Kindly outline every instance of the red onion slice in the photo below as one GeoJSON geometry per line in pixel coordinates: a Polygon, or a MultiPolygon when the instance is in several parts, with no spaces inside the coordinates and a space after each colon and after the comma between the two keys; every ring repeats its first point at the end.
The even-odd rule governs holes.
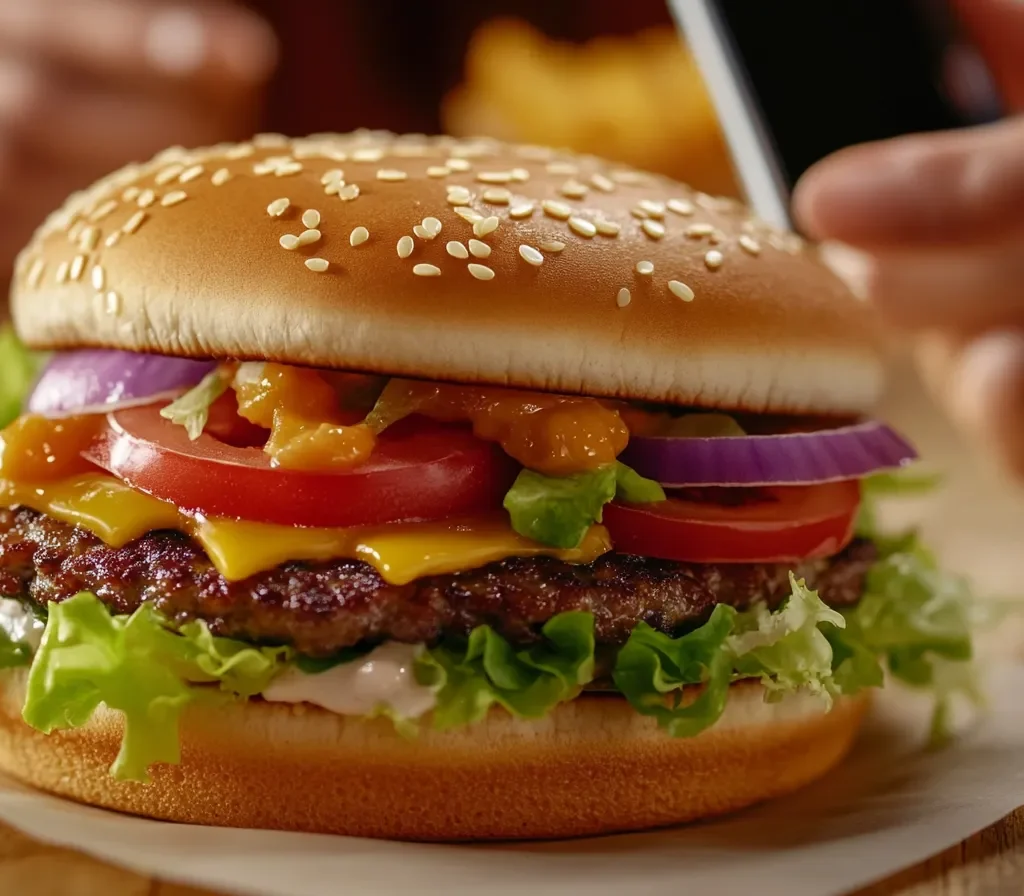
{"type": "Polygon", "coordinates": [[[805,433],[711,438],[633,437],[619,459],[641,474],[667,487],[801,485],[861,478],[877,471],[902,467],[918,458],[914,448],[890,428],[876,420],[836,429],[805,433]]]}
{"type": "Polygon", "coordinates": [[[216,362],[195,360],[111,350],[80,350],[58,353],[53,356],[38,378],[27,403],[29,413],[52,417],[106,412],[111,410],[150,403],[158,399],[179,394],[196,385],[203,377],[217,366],[216,362]]]}

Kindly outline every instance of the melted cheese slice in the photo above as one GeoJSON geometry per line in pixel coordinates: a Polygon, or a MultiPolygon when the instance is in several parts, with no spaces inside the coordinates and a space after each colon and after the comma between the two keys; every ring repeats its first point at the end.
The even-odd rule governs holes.
{"type": "Polygon", "coordinates": [[[589,563],[612,548],[606,528],[594,525],[578,548],[569,550],[551,548],[516,534],[503,516],[474,519],[342,529],[302,528],[190,516],[172,505],[135,490],[115,478],[104,475],[88,475],[39,486],[16,483],[0,478],[0,502],[5,506],[22,505],[89,531],[113,549],[123,546],[153,530],[175,530],[191,536],[204,548],[216,569],[228,580],[237,581],[292,561],[362,560],[374,567],[385,581],[398,586],[424,576],[460,572],[509,557],[550,556],[574,563],[589,563]]]}

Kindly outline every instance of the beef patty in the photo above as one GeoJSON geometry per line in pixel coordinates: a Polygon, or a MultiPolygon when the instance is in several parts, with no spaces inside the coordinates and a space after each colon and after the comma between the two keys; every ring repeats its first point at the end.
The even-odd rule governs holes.
{"type": "MultiPolygon", "coordinates": [[[[110,549],[88,532],[27,509],[0,510],[0,596],[27,597],[39,604],[63,601],[82,591],[93,592],[116,613],[130,613],[146,600],[178,623],[201,618],[219,635],[268,644],[288,644],[311,656],[325,656],[361,643],[391,640],[432,643],[447,635],[463,636],[480,624],[488,624],[516,645],[535,642],[544,623],[559,613],[581,609],[594,613],[598,644],[622,644],[640,620],[666,633],[679,634],[705,621],[717,602],[744,608],[759,598],[776,607],[789,593],[789,565],[679,564],[610,552],[589,565],[574,565],[551,558],[511,558],[457,574],[428,576],[402,586],[388,585],[370,565],[357,560],[286,564],[240,582],[228,582],[218,573],[201,547],[183,534],[155,531],[120,549],[110,549]]],[[[872,543],[858,539],[835,557],[799,564],[794,571],[832,607],[852,606],[860,599],[865,574],[877,555],[872,543]]]]}

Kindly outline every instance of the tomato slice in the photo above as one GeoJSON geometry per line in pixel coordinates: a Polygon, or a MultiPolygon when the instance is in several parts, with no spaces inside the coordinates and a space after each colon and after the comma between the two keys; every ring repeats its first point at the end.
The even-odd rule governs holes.
{"type": "MultiPolygon", "coordinates": [[[[851,541],[860,497],[860,486],[855,480],[811,486],[793,486],[756,490],[756,499],[737,504],[729,501],[702,501],[673,498],[657,504],[640,505],[610,504],[604,510],[604,520],[617,551],[670,560],[703,563],[777,563],[829,556],[839,552],[851,541]]],[[[721,496],[727,498],[732,489],[721,489],[721,496]]]]}
{"type": "Polygon", "coordinates": [[[516,474],[516,467],[497,446],[475,438],[468,428],[412,418],[382,435],[369,462],[346,471],[312,472],[275,468],[262,449],[245,445],[249,438],[222,441],[207,432],[191,442],[184,428],[160,417],[158,405],[121,410],[108,415],[103,433],[83,456],[136,489],[177,504],[181,509],[211,517],[226,517],[286,525],[318,527],[345,527],[442,518],[491,511],[499,507],[516,474]]]}

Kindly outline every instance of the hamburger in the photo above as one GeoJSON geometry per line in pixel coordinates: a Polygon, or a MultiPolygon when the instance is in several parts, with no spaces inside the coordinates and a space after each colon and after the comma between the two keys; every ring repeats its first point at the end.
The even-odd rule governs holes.
{"type": "Polygon", "coordinates": [[[828,774],[851,748],[871,693],[893,677],[937,693],[938,723],[972,653],[962,591],[913,537],[879,533],[870,496],[916,457],[906,440],[869,415],[884,379],[871,315],[801,238],[763,225],[742,206],[606,160],[532,146],[363,132],[174,150],[105,178],[48,218],[19,258],[11,298],[17,336],[46,363],[0,443],[0,768],[33,786],[89,804],[165,820],[429,841],[555,838],[654,828],[725,813],[790,792],[828,774]]]}

